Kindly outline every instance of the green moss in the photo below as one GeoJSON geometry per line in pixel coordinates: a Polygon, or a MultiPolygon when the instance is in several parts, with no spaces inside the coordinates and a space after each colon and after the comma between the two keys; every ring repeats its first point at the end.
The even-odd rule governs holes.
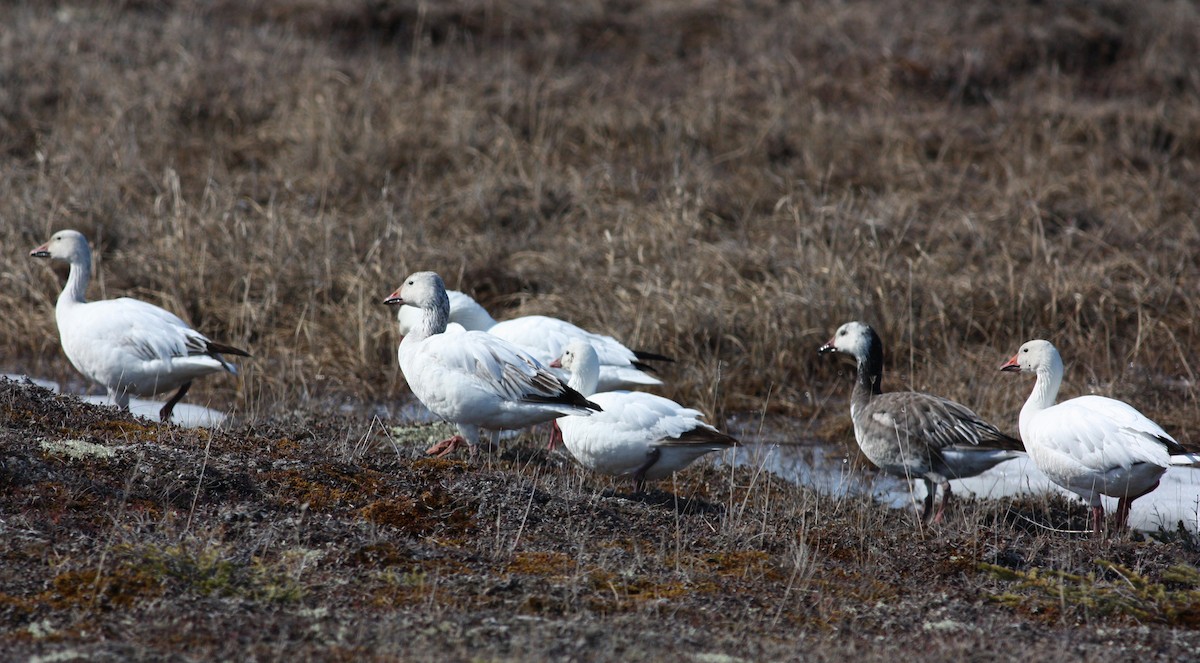
{"type": "Polygon", "coordinates": [[[304,594],[302,586],[282,569],[254,557],[249,563],[239,563],[227,558],[218,548],[191,550],[182,546],[142,549],[141,570],[163,579],[178,589],[199,594],[246,598],[270,602],[287,602],[299,600],[304,594]]]}
{"type": "Polygon", "coordinates": [[[984,563],[979,567],[996,578],[1016,584],[1012,591],[992,595],[992,599],[1026,614],[1057,620],[1064,614],[1102,616],[1124,616],[1142,622],[1155,622],[1173,626],[1196,628],[1200,623],[1200,570],[1186,565],[1174,565],[1164,573],[1163,582],[1155,582],[1121,565],[1103,560],[1095,560],[1099,570],[1085,575],[1035,568],[1028,571],[1019,571],[984,563]]]}

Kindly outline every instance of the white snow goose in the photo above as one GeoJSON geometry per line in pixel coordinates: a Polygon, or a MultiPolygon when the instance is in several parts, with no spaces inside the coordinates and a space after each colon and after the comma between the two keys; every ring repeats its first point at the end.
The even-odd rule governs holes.
{"type": "Polygon", "coordinates": [[[705,454],[739,445],[738,441],[700,420],[703,414],[695,409],[685,408],[671,400],[645,392],[615,391],[595,393],[599,370],[599,361],[595,350],[586,340],[574,340],[567,345],[561,357],[552,364],[570,371],[570,386],[587,395],[604,410],[587,417],[568,416],[557,419],[562,441],[580,464],[596,472],[616,476],[631,476],[635,491],[642,492],[646,480],[657,480],[683,469],[705,454]]]}
{"type": "Polygon", "coordinates": [[[246,351],[212,341],[189,326],[177,316],[157,306],[136,299],[126,298],[88,302],[85,297],[91,274],[92,254],[85,236],[74,230],[63,230],[54,234],[48,242],[31,251],[30,257],[67,261],[70,266],[69,277],[56,303],[56,320],[63,349],[72,365],[89,380],[105,387],[111,400],[120,408],[127,409],[131,395],[146,397],[177,390],[160,411],[161,421],[168,421],[175,406],[188,391],[194,379],[207,374],[224,371],[237,374],[236,367],[221,355],[250,356],[246,351]]]}
{"type": "Polygon", "coordinates": [[[1132,501],[1154,490],[1170,465],[1194,465],[1200,462],[1200,455],[1188,452],[1156,423],[1125,402],[1101,396],[1086,395],[1055,404],[1064,373],[1062,359],[1053,344],[1044,340],[1031,340],[1022,345],[1014,356],[1000,367],[1001,371],[1035,373],[1036,379],[1032,392],[1020,412],[1019,427],[1030,456],[1039,469],[1057,484],[1081,496],[1091,505],[1094,535],[1101,536],[1103,516],[1102,494],[1118,498],[1116,527],[1119,531],[1127,521],[1132,501]]]}
{"type": "MultiPolygon", "coordinates": [[[[460,324],[467,330],[486,331],[525,349],[543,363],[548,363],[561,355],[568,342],[574,339],[586,340],[595,347],[601,364],[598,391],[661,385],[662,381],[646,372],[653,369],[647,361],[674,361],[668,357],[650,352],[630,349],[613,337],[590,332],[564,320],[540,315],[525,316],[498,322],[479,304],[471,297],[459,291],[447,291],[450,304],[449,324],[460,324]]],[[[397,313],[402,337],[417,324],[420,314],[413,306],[401,306],[397,313]]]]}
{"type": "Polygon", "coordinates": [[[518,429],[549,421],[563,415],[586,415],[600,408],[573,389],[527,352],[503,339],[479,330],[445,334],[449,316],[449,301],[442,278],[434,272],[418,272],[409,276],[399,288],[383,301],[387,304],[406,304],[420,309],[421,317],[400,343],[398,351],[399,364],[410,388],[420,401],[434,414],[457,425],[460,433],[431,447],[426,453],[442,456],[448,455],[465,443],[473,454],[479,441],[480,428],[492,429],[494,442],[500,429],[518,429]]]}
{"type": "Polygon", "coordinates": [[[854,357],[857,363],[857,378],[851,397],[851,415],[856,440],[864,455],[882,471],[908,479],[922,478],[928,490],[921,519],[938,522],[942,519],[947,501],[952,497],[949,479],[975,476],[1004,461],[1017,457],[1024,449],[1020,441],[1003,433],[965,406],[945,398],[918,392],[882,392],[883,348],[879,337],[869,325],[857,321],[843,324],[828,342],[819,349],[819,353],[840,352],[854,357]],[[933,505],[938,485],[942,490],[943,496],[935,515],[933,505]]]}

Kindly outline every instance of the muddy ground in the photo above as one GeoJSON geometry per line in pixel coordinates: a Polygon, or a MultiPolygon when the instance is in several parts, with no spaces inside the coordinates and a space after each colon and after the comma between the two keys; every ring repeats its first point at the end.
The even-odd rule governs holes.
{"type": "Polygon", "coordinates": [[[1065,500],[959,501],[945,524],[924,528],[909,512],[887,509],[864,498],[830,498],[754,470],[702,464],[639,496],[626,485],[586,475],[532,433],[508,443],[500,453],[465,461],[423,458],[425,444],[443,432],[439,427],[315,415],[276,419],[215,432],[160,425],[25,385],[0,380],[0,623],[0,646],[9,660],[529,660],[533,659],[722,661],[787,659],[892,660],[902,651],[924,659],[1184,660],[1200,652],[1200,548],[1195,538],[1170,533],[1098,540],[1048,529],[1086,530],[1086,510],[1065,500]]]}

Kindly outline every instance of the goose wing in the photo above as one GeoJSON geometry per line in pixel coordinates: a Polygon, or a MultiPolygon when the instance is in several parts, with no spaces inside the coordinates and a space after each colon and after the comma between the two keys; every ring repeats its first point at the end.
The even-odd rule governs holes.
{"type": "Polygon", "coordinates": [[[1074,463],[1093,472],[1106,472],[1116,468],[1127,468],[1139,463],[1150,463],[1164,467],[1169,466],[1171,449],[1183,448],[1158,425],[1127,404],[1117,400],[1096,396],[1084,396],[1058,404],[1038,413],[1031,434],[1046,451],[1060,457],[1063,463],[1074,463]]]}

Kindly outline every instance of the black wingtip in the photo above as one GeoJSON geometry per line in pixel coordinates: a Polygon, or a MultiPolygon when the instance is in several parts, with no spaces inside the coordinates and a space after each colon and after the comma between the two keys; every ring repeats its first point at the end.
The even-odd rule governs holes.
{"type": "Polygon", "coordinates": [[[668,356],[643,350],[634,350],[634,354],[637,359],[641,361],[657,361],[674,363],[676,360],[668,356]]]}
{"type": "Polygon", "coordinates": [[[1170,438],[1159,436],[1154,436],[1158,441],[1165,446],[1169,454],[1174,455],[1188,454],[1190,452],[1178,442],[1170,438]]]}
{"type": "Polygon", "coordinates": [[[563,395],[564,400],[570,404],[588,409],[594,411],[599,412],[603,411],[601,407],[595,403],[589,400],[579,392],[569,387],[565,387],[563,395]]]}
{"type": "Polygon", "coordinates": [[[1025,452],[1027,451],[1023,441],[1012,436],[1004,435],[1007,450],[1025,452]]]}
{"type": "Polygon", "coordinates": [[[589,400],[577,391],[564,385],[563,391],[556,396],[546,396],[534,394],[529,394],[524,397],[528,402],[545,403],[551,403],[574,406],[584,408],[598,412],[604,411],[600,406],[589,400]]]}
{"type": "Polygon", "coordinates": [[[210,354],[213,353],[225,355],[232,355],[250,358],[253,357],[248,352],[235,347],[210,341],[208,341],[207,348],[210,354]]]}

